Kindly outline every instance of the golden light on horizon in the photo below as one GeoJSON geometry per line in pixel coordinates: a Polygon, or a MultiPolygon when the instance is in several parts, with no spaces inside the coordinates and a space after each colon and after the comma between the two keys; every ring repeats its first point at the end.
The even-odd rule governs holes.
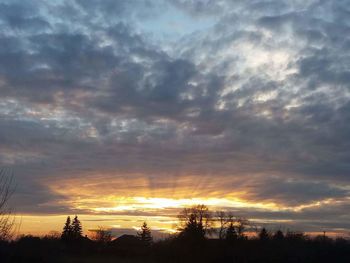
{"type": "Polygon", "coordinates": [[[279,210],[275,203],[253,203],[238,199],[218,198],[190,198],[180,199],[153,197],[133,197],[131,198],[123,198],[117,201],[118,205],[110,207],[100,207],[91,209],[94,211],[101,212],[131,211],[136,210],[153,210],[155,209],[160,210],[168,208],[176,208],[178,209],[193,206],[199,204],[204,204],[209,207],[217,208],[224,207],[247,208],[268,209],[274,211],[279,210]]]}
{"type": "MultiPolygon", "coordinates": [[[[318,208],[323,205],[331,205],[341,201],[334,199],[327,199],[303,203],[287,204],[282,201],[269,199],[257,201],[248,188],[238,188],[227,191],[225,185],[234,185],[238,183],[222,176],[222,180],[213,181],[204,177],[203,182],[198,182],[197,177],[187,176],[180,176],[173,182],[167,178],[163,179],[159,177],[157,181],[153,181],[145,175],[132,176],[131,178],[115,175],[92,175],[87,178],[82,176],[63,180],[45,181],[45,185],[52,193],[62,198],[42,204],[42,208],[62,207],[67,211],[60,214],[46,215],[24,214],[22,220],[21,233],[47,234],[51,230],[60,231],[67,215],[73,215],[78,214],[84,226],[85,233],[100,226],[121,231],[126,229],[133,230],[138,229],[143,221],[147,221],[154,230],[164,234],[176,233],[177,216],[182,209],[203,203],[213,212],[221,210],[233,212],[235,216],[244,216],[247,212],[262,213],[299,213],[306,209],[318,208]]],[[[268,224],[295,224],[293,219],[272,219],[261,217],[252,217],[253,222],[264,222],[268,224]]]]}
{"type": "Polygon", "coordinates": [[[47,203],[46,206],[55,205],[60,205],[86,213],[107,213],[132,212],[136,211],[161,213],[168,209],[179,209],[199,204],[204,204],[213,209],[232,209],[248,208],[273,212],[280,211],[292,211],[297,212],[307,208],[317,207],[323,204],[329,204],[337,201],[332,199],[318,200],[305,203],[287,204],[280,200],[273,200],[269,199],[257,201],[248,188],[235,188],[227,187],[227,185],[234,185],[238,182],[224,176],[219,180],[213,181],[208,178],[204,178],[201,183],[196,176],[179,176],[173,181],[168,178],[164,178],[160,177],[155,181],[145,175],[133,175],[129,177],[118,175],[108,174],[100,175],[93,174],[87,177],[79,176],[69,179],[44,182],[46,187],[50,189],[54,194],[65,197],[55,203],[47,203]]]}
{"type": "MultiPolygon", "coordinates": [[[[78,211],[74,213],[67,212],[67,215],[22,215],[20,233],[25,234],[33,234],[44,235],[48,233],[52,230],[60,232],[64,222],[68,214],[78,214],[84,226],[84,233],[88,233],[92,229],[96,229],[101,226],[117,231],[134,230],[138,230],[143,221],[147,221],[152,229],[164,235],[177,232],[177,214],[184,208],[200,204],[204,204],[213,212],[220,210],[233,211],[235,216],[240,216],[239,209],[245,209],[257,211],[276,212],[293,212],[297,213],[308,208],[315,208],[335,202],[340,202],[335,200],[326,200],[295,206],[288,207],[272,203],[255,203],[247,200],[224,198],[189,198],[177,199],[161,197],[115,197],[109,196],[105,197],[101,194],[105,206],[98,206],[97,197],[91,198],[87,201],[92,206],[88,208],[74,202],[70,203],[72,211],[78,211]],[[105,200],[111,200],[107,204],[105,200]],[[94,206],[91,200],[95,201],[94,206]],[[79,209],[83,210],[79,213],[79,209]]],[[[289,224],[293,225],[294,220],[290,219],[277,219],[251,218],[249,219],[257,223],[278,224],[289,224]]],[[[85,199],[80,199],[79,202],[85,203],[85,199]]]]}
{"type": "Polygon", "coordinates": [[[57,181],[47,181],[45,185],[54,193],[64,197],[56,204],[49,203],[46,205],[63,205],[72,209],[81,210],[82,212],[96,214],[140,211],[145,212],[159,212],[160,214],[167,209],[180,209],[199,204],[204,204],[213,210],[220,209],[237,209],[244,208],[249,209],[263,210],[272,212],[283,211],[290,211],[299,212],[304,209],[317,207],[342,201],[330,198],[303,203],[287,204],[281,200],[272,200],[268,199],[258,201],[247,188],[227,190],[224,186],[236,183],[224,177],[217,181],[206,180],[203,187],[199,188],[197,177],[187,176],[178,177],[175,182],[169,182],[169,178],[158,178],[156,182],[151,182],[147,176],[141,175],[130,177],[103,175],[104,181],[98,176],[94,177],[92,174],[88,179],[77,177],[73,179],[69,179],[57,181]],[[154,183],[157,187],[152,186],[154,183]]]}

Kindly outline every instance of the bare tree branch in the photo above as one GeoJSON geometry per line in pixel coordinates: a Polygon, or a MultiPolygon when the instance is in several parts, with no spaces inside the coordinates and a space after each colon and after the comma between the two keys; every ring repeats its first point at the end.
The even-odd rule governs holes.
{"type": "Polygon", "coordinates": [[[0,169],[0,240],[7,240],[11,239],[14,235],[16,230],[15,227],[15,218],[13,215],[13,210],[8,207],[8,202],[15,190],[15,187],[13,187],[13,172],[9,173],[9,171],[5,169],[0,169]]]}

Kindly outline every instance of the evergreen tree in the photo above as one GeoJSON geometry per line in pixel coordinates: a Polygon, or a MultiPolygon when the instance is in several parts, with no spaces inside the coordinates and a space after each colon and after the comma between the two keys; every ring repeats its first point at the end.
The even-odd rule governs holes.
{"type": "Polygon", "coordinates": [[[205,231],[202,223],[197,221],[195,215],[190,215],[190,216],[185,228],[182,233],[183,236],[188,239],[199,240],[204,240],[205,238],[205,231]]]}
{"type": "Polygon", "coordinates": [[[71,239],[72,235],[72,228],[70,216],[68,216],[66,220],[65,224],[63,228],[63,231],[61,235],[61,239],[66,241],[71,239]]]}
{"type": "Polygon", "coordinates": [[[231,222],[228,227],[226,231],[226,240],[230,242],[235,241],[233,240],[237,240],[237,233],[234,226],[232,222],[231,222]]]}
{"type": "Polygon", "coordinates": [[[72,223],[72,238],[75,239],[80,239],[82,236],[82,226],[80,221],[77,216],[75,216],[72,223]]]}
{"type": "Polygon", "coordinates": [[[141,227],[141,231],[140,231],[137,233],[138,237],[144,244],[149,245],[153,242],[153,237],[152,237],[150,228],[148,227],[146,222],[145,221],[141,227]]]}

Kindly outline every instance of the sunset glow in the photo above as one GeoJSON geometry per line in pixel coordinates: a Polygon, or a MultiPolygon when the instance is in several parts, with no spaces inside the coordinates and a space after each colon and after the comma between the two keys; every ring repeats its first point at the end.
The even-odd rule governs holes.
{"type": "Polygon", "coordinates": [[[15,213],[19,234],[45,234],[51,231],[61,232],[67,216],[79,216],[86,236],[99,226],[112,230],[114,237],[122,233],[134,233],[145,220],[160,235],[177,232],[178,216],[183,209],[200,204],[206,205],[213,214],[220,210],[271,229],[283,228],[314,233],[327,232],[346,236],[350,229],[350,39],[349,2],[345,1],[297,1],[161,0],[157,1],[139,0],[72,0],[36,1],[0,0],[0,170],[13,177],[14,192],[8,202],[8,208],[15,213]]]}

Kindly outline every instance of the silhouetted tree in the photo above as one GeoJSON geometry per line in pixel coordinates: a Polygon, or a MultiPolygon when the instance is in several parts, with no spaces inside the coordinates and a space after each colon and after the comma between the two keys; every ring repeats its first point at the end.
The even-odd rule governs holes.
{"type": "Polygon", "coordinates": [[[241,217],[240,217],[236,219],[236,226],[237,234],[239,239],[244,239],[245,237],[245,230],[246,232],[248,225],[249,227],[249,220],[245,218],[241,217]]]}
{"type": "Polygon", "coordinates": [[[308,235],[307,237],[303,232],[297,231],[287,231],[287,233],[285,237],[287,239],[293,241],[304,241],[304,240],[308,239],[308,235]]]}
{"type": "Polygon", "coordinates": [[[216,216],[215,221],[219,223],[219,239],[221,240],[225,239],[229,241],[236,240],[237,238],[237,232],[235,228],[236,221],[234,217],[231,213],[222,211],[218,211],[217,213],[216,211],[216,216]]]}
{"type": "Polygon", "coordinates": [[[61,235],[61,239],[65,241],[69,241],[72,240],[72,232],[73,234],[72,228],[70,216],[68,216],[64,225],[63,230],[61,235]]]}
{"type": "Polygon", "coordinates": [[[82,226],[80,221],[77,216],[75,216],[72,223],[71,227],[72,233],[72,238],[76,240],[76,239],[80,239],[82,236],[82,226]]]}
{"type": "Polygon", "coordinates": [[[233,223],[234,222],[230,222],[228,227],[226,231],[226,237],[225,237],[228,242],[234,242],[232,241],[237,240],[237,233],[235,229],[235,227],[233,223]]]}
{"type": "Polygon", "coordinates": [[[216,212],[216,221],[218,221],[219,225],[219,239],[221,240],[225,238],[225,230],[228,223],[227,214],[223,211],[220,211],[216,212]]]}
{"type": "Polygon", "coordinates": [[[15,220],[15,219],[12,215],[12,211],[8,206],[8,202],[14,191],[14,188],[12,187],[13,175],[8,175],[7,171],[4,169],[0,169],[0,241],[8,240],[12,238],[14,234],[15,220]]]}
{"type": "Polygon", "coordinates": [[[93,234],[92,233],[91,239],[99,243],[104,244],[110,242],[112,240],[112,236],[111,231],[106,229],[106,228],[99,226],[100,227],[96,230],[92,230],[93,234]]]}
{"type": "Polygon", "coordinates": [[[332,239],[327,236],[325,232],[324,233],[323,235],[319,235],[315,236],[313,240],[317,242],[324,243],[329,242],[327,243],[331,243],[332,241],[332,239]]]}
{"type": "Polygon", "coordinates": [[[275,240],[279,240],[279,241],[284,239],[284,235],[282,231],[280,230],[278,230],[274,233],[273,238],[275,240]]]}
{"type": "Polygon", "coordinates": [[[259,233],[258,236],[261,241],[265,241],[269,239],[270,237],[269,233],[268,232],[264,226],[259,233]]]}
{"type": "Polygon", "coordinates": [[[137,233],[138,237],[145,245],[149,245],[152,244],[153,240],[153,237],[152,237],[150,228],[148,227],[146,222],[145,221],[141,227],[141,230],[137,233]]]}
{"type": "MultiPolygon", "coordinates": [[[[243,262],[248,263],[267,262],[289,262],[308,263],[312,262],[323,263],[337,262],[342,263],[350,262],[350,240],[339,238],[335,240],[328,238],[325,234],[312,238],[308,238],[301,232],[287,232],[288,237],[283,240],[277,239],[270,242],[259,242],[254,238],[246,238],[233,243],[214,240],[206,240],[202,242],[185,240],[173,237],[155,242],[151,247],[143,246],[137,236],[125,235],[112,242],[110,232],[100,227],[94,234],[95,243],[85,238],[80,242],[64,244],[57,238],[57,232],[44,237],[24,236],[10,242],[0,242],[0,263],[42,262],[88,262],[92,260],[98,262],[202,262],[243,262]]],[[[236,230],[237,222],[235,218],[226,227],[225,238],[236,237],[236,230]]],[[[272,237],[283,236],[282,231],[277,231],[272,237]]],[[[261,228],[259,233],[270,232],[261,228]]],[[[252,231],[251,227],[246,230],[252,231]]],[[[195,221],[192,217],[191,222],[195,221]]]]}
{"type": "Polygon", "coordinates": [[[205,205],[198,205],[191,208],[186,208],[182,211],[178,217],[180,221],[181,226],[179,227],[180,233],[179,237],[195,240],[204,240],[207,233],[211,231],[212,222],[210,213],[208,209],[205,205]]]}
{"type": "Polygon", "coordinates": [[[61,238],[61,233],[60,233],[57,231],[51,230],[53,231],[51,231],[43,237],[46,239],[55,240],[57,240],[61,238]]]}

